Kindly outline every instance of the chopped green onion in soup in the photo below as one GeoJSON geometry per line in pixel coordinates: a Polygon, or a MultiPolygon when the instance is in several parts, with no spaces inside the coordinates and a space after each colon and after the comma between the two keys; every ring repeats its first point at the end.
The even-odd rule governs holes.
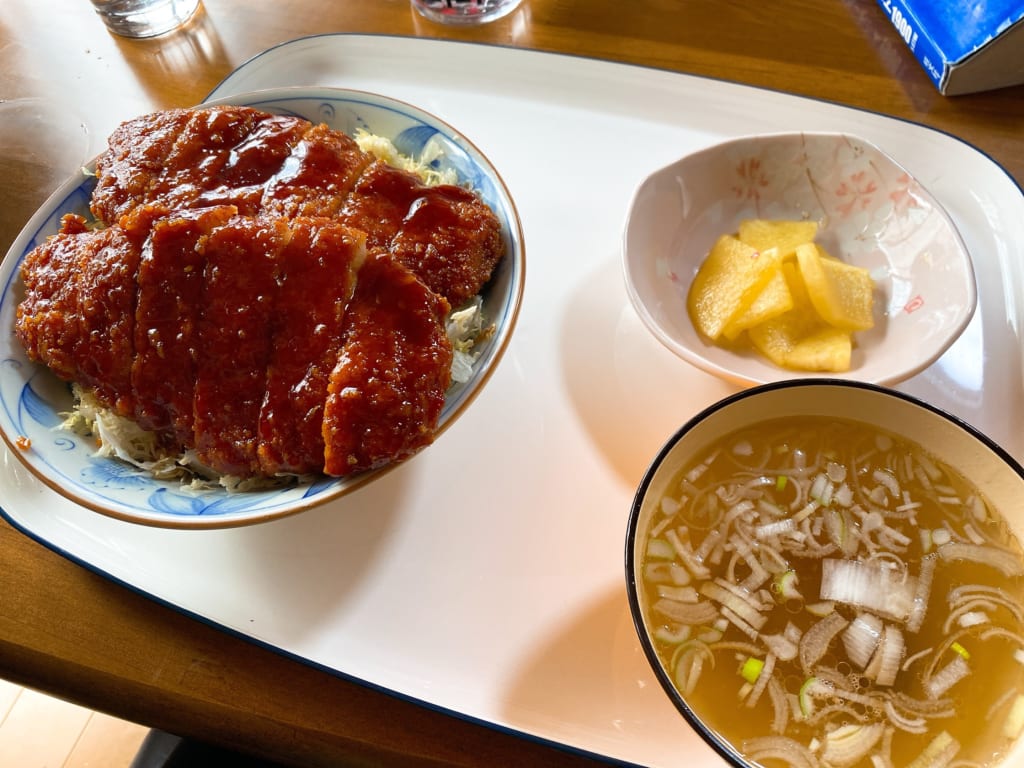
{"type": "Polygon", "coordinates": [[[675,685],[706,724],[751,758],[764,764],[816,768],[938,768],[949,765],[995,765],[1024,728],[1024,558],[1006,523],[967,480],[909,441],[854,421],[801,417],[769,422],[719,439],[692,465],[683,467],[657,506],[641,566],[641,601],[658,655],[675,685]]]}

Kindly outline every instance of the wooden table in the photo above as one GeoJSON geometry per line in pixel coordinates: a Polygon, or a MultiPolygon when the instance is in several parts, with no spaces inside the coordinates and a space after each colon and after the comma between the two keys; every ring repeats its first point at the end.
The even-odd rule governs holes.
{"type": "MultiPolygon", "coordinates": [[[[985,151],[1024,185],[1024,87],[956,98],[940,96],[872,0],[781,0],[771,3],[707,0],[529,0],[511,17],[477,29],[447,29],[417,18],[404,0],[294,0],[260,3],[243,0],[205,0],[205,8],[187,31],[148,41],[126,41],[108,35],[85,0],[5,0],[0,32],[0,100],[40,98],[65,105],[69,119],[88,130],[89,153],[96,150],[113,124],[134,112],[196,103],[236,66],[267,47],[306,34],[328,32],[386,33],[462,39],[598,57],[743,82],[890,114],[952,133],[985,151]]],[[[170,731],[225,744],[300,766],[375,765],[584,765],[591,761],[421,708],[286,659],[179,614],[76,565],[0,523],[0,676],[105,712],[170,731]]],[[[15,167],[0,186],[0,245],[5,251],[21,225],[50,190],[48,178],[15,167]]]]}

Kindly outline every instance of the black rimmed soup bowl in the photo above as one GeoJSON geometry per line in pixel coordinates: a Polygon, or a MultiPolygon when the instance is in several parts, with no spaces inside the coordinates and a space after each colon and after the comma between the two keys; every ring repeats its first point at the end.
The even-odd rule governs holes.
{"type": "Polygon", "coordinates": [[[625,551],[628,600],[640,642],[660,684],[685,719],[729,764],[815,768],[896,766],[1017,765],[1024,755],[1019,737],[1024,727],[1024,564],[1019,543],[1024,537],[1024,469],[1010,454],[972,426],[916,398],[876,385],[841,380],[803,379],[750,388],[710,406],[681,427],[658,453],[637,490],[630,517],[625,551]]]}

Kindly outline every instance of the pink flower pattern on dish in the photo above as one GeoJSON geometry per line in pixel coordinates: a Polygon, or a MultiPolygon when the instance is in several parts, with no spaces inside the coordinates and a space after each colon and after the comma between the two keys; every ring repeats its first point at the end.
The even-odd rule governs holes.
{"type": "Polygon", "coordinates": [[[756,204],[760,203],[762,192],[770,187],[770,181],[767,175],[763,170],[761,159],[755,156],[751,156],[740,160],[736,167],[737,182],[732,187],[735,197],[740,200],[750,200],[756,204]]]}
{"type": "Polygon", "coordinates": [[[850,217],[854,212],[867,210],[873,205],[875,193],[879,190],[874,179],[868,177],[866,171],[856,171],[839,183],[835,190],[835,195],[838,201],[837,208],[840,214],[845,218],[850,217]]]}
{"type": "Polygon", "coordinates": [[[822,148],[805,147],[787,157],[770,153],[747,153],[733,158],[733,173],[729,182],[729,192],[738,202],[751,204],[758,216],[763,215],[762,209],[782,193],[784,197],[799,198],[802,190],[810,193],[826,215],[857,229],[870,228],[869,222],[878,217],[884,218],[894,213],[898,216],[920,205],[914,190],[914,179],[902,172],[897,180],[897,188],[886,193],[885,187],[894,181],[880,170],[859,144],[845,140],[831,146],[831,162],[822,163],[822,148]]]}

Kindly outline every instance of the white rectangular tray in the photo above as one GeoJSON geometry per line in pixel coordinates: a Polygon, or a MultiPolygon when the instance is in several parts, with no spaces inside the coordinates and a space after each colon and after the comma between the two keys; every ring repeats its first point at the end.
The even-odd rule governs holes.
{"type": "Polygon", "coordinates": [[[648,334],[627,302],[620,266],[621,229],[633,190],[647,173],[699,147],[745,133],[800,130],[839,130],[861,135],[892,154],[948,207],[975,259],[981,305],[963,337],[931,368],[900,386],[980,427],[1018,458],[1024,457],[1021,345],[1024,197],[1012,179],[986,156],[952,136],[900,120],[780,93],[661,71],[551,54],[421,39],[329,34],[295,41],[259,55],[221,84],[214,95],[281,85],[334,85],[380,92],[431,110],[471,138],[503,174],[519,206],[525,232],[527,269],[524,305],[509,350],[477,401],[430,449],[354,494],[296,517],[249,528],[192,532],[144,528],[98,516],[47,490],[0,448],[3,514],[13,525],[69,558],[167,604],[299,659],[463,716],[608,758],[651,766],[721,766],[723,762],[681,721],[649,670],[629,618],[623,574],[625,525],[635,486],[660,445],[691,415],[735,389],[677,360],[648,334]]]}

